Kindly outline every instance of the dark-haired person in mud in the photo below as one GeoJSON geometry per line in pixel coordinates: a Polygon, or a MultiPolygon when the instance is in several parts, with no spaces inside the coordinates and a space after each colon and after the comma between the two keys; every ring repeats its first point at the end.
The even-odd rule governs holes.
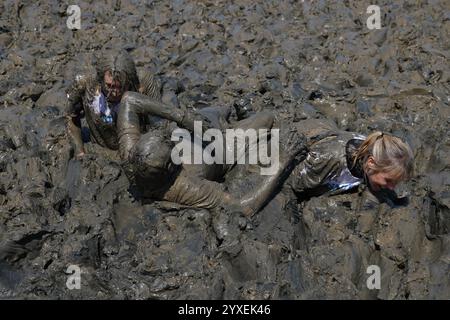
{"type": "Polygon", "coordinates": [[[324,193],[335,194],[349,190],[361,184],[365,184],[377,202],[386,202],[392,205],[403,204],[405,199],[398,199],[393,189],[400,183],[412,177],[413,165],[413,153],[410,147],[399,138],[388,133],[376,132],[366,136],[355,133],[338,130],[335,126],[323,120],[315,119],[302,122],[300,131],[305,133],[309,141],[308,146],[309,151],[306,159],[295,168],[285,184],[296,193],[299,198],[319,195],[324,193]]]}
{"type": "MultiPolygon", "coordinates": [[[[150,73],[145,74],[140,82],[138,78],[134,62],[129,54],[125,51],[118,52],[113,50],[102,54],[94,71],[87,72],[77,75],[74,82],[67,91],[68,104],[67,108],[68,126],[69,134],[75,146],[75,154],[77,158],[82,157],[85,153],[81,130],[81,118],[85,116],[92,140],[102,146],[114,150],[119,150],[116,126],[117,122],[117,114],[123,94],[127,91],[139,92],[156,100],[160,100],[160,86],[150,73]]],[[[174,111],[167,112],[164,104],[158,104],[151,115],[157,116],[174,121],[189,118],[183,110],[177,110],[176,114],[179,118],[174,118],[174,111]]],[[[139,122],[140,128],[143,132],[149,123],[149,118],[140,117],[139,122]]]]}
{"type": "MultiPolygon", "coordinates": [[[[294,161],[305,150],[302,138],[297,134],[293,134],[286,143],[285,152],[281,152],[279,169],[274,175],[267,178],[258,189],[238,200],[223,190],[222,185],[212,180],[221,179],[230,166],[199,165],[181,166],[173,165],[170,158],[172,146],[170,135],[169,123],[173,122],[180,127],[193,131],[195,120],[201,120],[205,129],[212,128],[211,117],[167,105],[161,102],[154,94],[157,88],[150,78],[145,77],[140,85],[133,60],[125,51],[118,54],[107,53],[101,57],[95,75],[79,75],[67,94],[69,103],[68,110],[69,121],[68,128],[75,145],[75,153],[78,158],[85,154],[81,133],[81,117],[85,115],[93,140],[102,146],[115,150],[119,149],[124,168],[128,176],[148,198],[171,201],[182,205],[205,208],[214,208],[220,205],[250,215],[258,211],[282,180],[294,161]],[[150,116],[155,116],[165,120],[163,125],[144,134],[143,125],[150,116]]],[[[260,114],[239,122],[239,128],[246,129],[271,128],[274,117],[266,114],[260,114]]],[[[213,109],[210,113],[218,126],[225,110],[213,109]]]]}

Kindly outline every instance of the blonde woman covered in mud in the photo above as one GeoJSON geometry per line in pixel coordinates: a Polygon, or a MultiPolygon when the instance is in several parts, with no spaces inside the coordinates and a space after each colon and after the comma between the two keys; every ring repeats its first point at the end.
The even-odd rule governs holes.
{"type": "Polygon", "coordinates": [[[390,198],[396,203],[397,199],[394,190],[399,183],[411,178],[413,170],[413,153],[410,147],[399,138],[388,133],[378,131],[366,136],[350,132],[338,130],[334,125],[323,120],[316,119],[304,121],[298,126],[298,130],[305,133],[309,141],[309,151],[306,159],[295,168],[286,184],[300,197],[316,196],[322,194],[335,194],[347,191],[361,184],[365,184],[373,195],[381,202],[385,201],[390,198]]]}

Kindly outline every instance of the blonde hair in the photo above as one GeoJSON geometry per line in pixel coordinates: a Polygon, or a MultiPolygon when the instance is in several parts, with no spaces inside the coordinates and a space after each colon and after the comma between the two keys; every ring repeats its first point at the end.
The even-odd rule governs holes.
{"type": "Polygon", "coordinates": [[[391,135],[380,132],[376,132],[369,135],[357,150],[353,153],[353,166],[355,166],[359,160],[361,162],[362,168],[366,173],[372,171],[376,173],[381,172],[385,172],[393,174],[398,180],[406,180],[412,177],[413,171],[413,153],[410,147],[399,138],[391,135]],[[375,164],[375,168],[368,168],[367,160],[371,156],[373,157],[375,164]]]}

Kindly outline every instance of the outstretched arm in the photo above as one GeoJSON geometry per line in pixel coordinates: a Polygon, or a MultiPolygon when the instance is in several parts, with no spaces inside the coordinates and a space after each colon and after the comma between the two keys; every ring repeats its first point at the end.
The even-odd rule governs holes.
{"type": "Polygon", "coordinates": [[[139,121],[139,117],[151,115],[160,117],[175,122],[181,127],[194,132],[194,120],[202,121],[203,128],[209,128],[210,124],[207,119],[198,114],[182,110],[170,105],[165,104],[162,102],[139,93],[133,92],[126,92],[121,101],[121,106],[119,110],[117,122],[121,157],[125,160],[128,156],[130,151],[138,141],[141,135],[139,121]]]}
{"type": "Polygon", "coordinates": [[[84,156],[85,152],[84,148],[84,144],[82,140],[81,127],[81,120],[79,116],[72,117],[73,116],[67,116],[67,127],[69,135],[71,139],[75,146],[75,154],[77,158],[84,156]]]}
{"type": "Polygon", "coordinates": [[[194,121],[202,121],[204,125],[208,125],[207,119],[198,114],[186,111],[164,103],[156,99],[154,99],[142,94],[134,92],[126,92],[122,100],[122,106],[119,112],[119,117],[118,122],[120,123],[124,120],[130,119],[130,120],[134,121],[134,115],[140,115],[144,114],[157,116],[177,123],[181,127],[193,131],[194,129],[194,121]]]}

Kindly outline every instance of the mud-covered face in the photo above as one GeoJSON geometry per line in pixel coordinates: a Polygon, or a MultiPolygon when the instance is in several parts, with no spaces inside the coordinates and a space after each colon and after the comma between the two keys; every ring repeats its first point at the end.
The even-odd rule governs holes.
{"type": "Polygon", "coordinates": [[[112,74],[108,71],[106,71],[104,77],[104,87],[106,92],[105,93],[106,96],[108,101],[114,103],[120,102],[121,99],[123,95],[126,90],[122,85],[119,80],[113,78],[112,74]]]}
{"type": "Polygon", "coordinates": [[[396,177],[389,173],[385,172],[377,172],[379,173],[368,174],[368,179],[372,189],[375,191],[380,191],[381,189],[385,189],[394,190],[396,186],[400,181],[396,177]]]}
{"type": "MultiPolygon", "coordinates": [[[[379,171],[379,172],[368,170],[370,171],[366,172],[367,176],[370,186],[373,191],[379,191],[385,189],[394,190],[397,185],[402,181],[401,177],[391,172],[387,172],[379,171]]],[[[373,159],[369,158],[368,163],[368,169],[373,165],[373,159]]]]}

